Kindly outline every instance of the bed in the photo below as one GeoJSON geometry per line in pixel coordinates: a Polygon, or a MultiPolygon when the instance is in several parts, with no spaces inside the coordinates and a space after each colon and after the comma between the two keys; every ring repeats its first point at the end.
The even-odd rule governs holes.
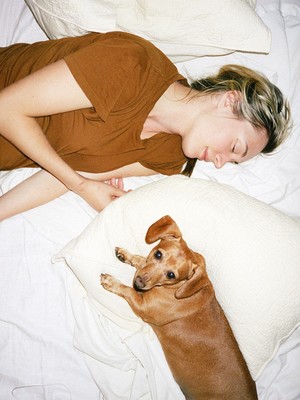
{"type": "MultiPolygon", "coordinates": [[[[103,247],[106,239],[105,224],[111,216],[111,211],[100,216],[72,192],[48,204],[4,221],[0,223],[0,278],[0,399],[39,400],[160,399],[169,400],[184,399],[173,379],[160,348],[148,327],[143,325],[134,331],[139,333],[131,336],[126,333],[127,327],[115,321],[111,314],[119,310],[111,310],[106,315],[101,306],[97,308],[89,296],[88,280],[81,279],[75,268],[66,266],[66,254],[83,243],[88,247],[92,227],[100,221],[103,247]]],[[[219,171],[209,164],[197,163],[192,179],[204,184],[224,185],[242,194],[279,213],[281,219],[288,218],[289,224],[295,222],[299,227],[300,211],[300,51],[300,4],[298,0],[257,0],[255,11],[263,23],[253,35],[261,48],[251,49],[229,47],[225,42],[220,50],[214,42],[211,48],[206,42],[205,54],[191,41],[187,52],[167,44],[174,39],[152,38],[150,29],[145,33],[173,58],[182,74],[193,77],[213,71],[223,64],[230,63],[242,64],[261,71],[279,86],[290,102],[294,121],[292,134],[276,153],[270,156],[259,156],[241,165],[227,165],[219,171]]],[[[300,400],[300,324],[299,312],[294,311],[292,328],[271,352],[272,356],[255,375],[259,400],[300,400]]],[[[89,27],[84,20],[80,29],[70,21],[57,20],[54,7],[46,19],[42,6],[38,11],[35,1],[2,0],[0,14],[0,46],[6,46],[12,43],[48,40],[40,24],[48,34],[49,24],[66,34],[81,34],[96,27],[89,27]]],[[[132,177],[125,180],[126,189],[132,189],[132,202],[149,196],[145,190],[148,186],[160,189],[165,177],[160,175],[148,177],[132,177]]],[[[4,193],[19,182],[34,173],[34,168],[0,172],[0,192],[4,193]]],[[[119,29],[135,30],[140,35],[147,21],[141,19],[136,23],[128,13],[128,2],[120,1],[119,29]],[[130,23],[124,26],[125,16],[130,23]]],[[[116,29],[111,1],[103,1],[102,19],[105,30],[116,29]]],[[[291,262],[295,266],[294,286],[299,283],[300,260],[297,250],[299,235],[293,239],[295,254],[291,262]]],[[[121,237],[125,235],[128,246],[135,236],[130,227],[123,231],[121,224],[113,228],[121,237]]],[[[282,286],[278,297],[298,299],[299,295],[282,286]]],[[[113,206],[114,215],[119,216],[120,208],[117,200],[113,206]]],[[[173,197],[174,187],[172,177],[167,185],[173,197]]],[[[186,178],[177,177],[175,183],[186,185],[186,178]]],[[[123,306],[109,297],[115,308],[123,306]]],[[[129,325],[138,323],[134,318],[127,321],[129,325]]],[[[39,1],[43,5],[56,3],[39,1]]],[[[300,308],[295,299],[293,307],[300,308]]],[[[272,213],[270,221],[277,220],[272,213]]],[[[59,4],[66,6],[66,0],[59,4]]],[[[277,249],[281,245],[278,238],[277,249]]]]}

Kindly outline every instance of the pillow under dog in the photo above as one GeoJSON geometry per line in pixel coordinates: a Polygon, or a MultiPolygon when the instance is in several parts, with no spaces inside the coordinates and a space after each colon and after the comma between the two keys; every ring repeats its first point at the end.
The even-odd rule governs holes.
{"type": "Polygon", "coordinates": [[[89,298],[101,313],[116,322],[118,326],[135,331],[144,324],[132,311],[124,300],[104,290],[99,283],[99,275],[103,272],[108,272],[130,286],[134,268],[117,261],[113,249],[118,246],[128,249],[132,253],[147,255],[153,245],[147,245],[144,240],[148,227],[162,216],[168,214],[175,220],[190,248],[204,255],[207,265],[207,271],[215,289],[217,298],[227,317],[247,363],[253,379],[257,379],[265,366],[272,358],[281,342],[290,335],[300,322],[300,225],[298,220],[288,216],[266,204],[242,193],[229,186],[205,180],[188,178],[181,176],[172,176],[149,184],[135,190],[115,201],[95,218],[79,237],[70,242],[57,256],[55,260],[63,259],[73,271],[85,289],[89,298]]]}

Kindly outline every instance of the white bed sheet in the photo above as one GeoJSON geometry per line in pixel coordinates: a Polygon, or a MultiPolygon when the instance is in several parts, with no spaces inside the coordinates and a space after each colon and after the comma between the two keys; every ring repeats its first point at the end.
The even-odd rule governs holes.
{"type": "MultiPolygon", "coordinates": [[[[46,400],[101,400],[102,395],[96,383],[105,380],[108,390],[113,390],[116,385],[114,377],[96,376],[98,368],[89,370],[82,354],[73,346],[74,318],[70,294],[76,281],[71,272],[63,265],[51,263],[51,258],[71,239],[80,233],[95,215],[94,211],[75,195],[70,193],[51,203],[0,223],[0,271],[1,275],[0,310],[0,399],[46,400]]],[[[275,155],[267,157],[260,156],[242,165],[229,165],[220,170],[213,169],[213,165],[198,163],[194,176],[230,184],[239,189],[293,216],[300,217],[300,117],[298,112],[300,105],[300,4],[298,0],[259,0],[258,11],[265,23],[272,29],[273,41],[270,55],[234,54],[227,56],[195,60],[178,65],[182,72],[196,76],[198,71],[209,71],[224,63],[231,62],[243,63],[266,73],[289,97],[293,108],[294,122],[293,134],[275,155]]],[[[267,367],[257,382],[260,400],[285,400],[300,399],[300,330],[298,329],[280,348],[276,357],[267,367]]],[[[0,45],[5,46],[13,42],[45,40],[45,36],[38,27],[23,0],[2,0],[0,12],[0,45]]],[[[23,169],[7,173],[0,173],[0,190],[4,192],[35,171],[23,169]]],[[[127,188],[134,188],[161,177],[157,176],[145,178],[130,178],[125,181],[127,188]]],[[[112,395],[107,399],[120,398],[112,395]]]]}

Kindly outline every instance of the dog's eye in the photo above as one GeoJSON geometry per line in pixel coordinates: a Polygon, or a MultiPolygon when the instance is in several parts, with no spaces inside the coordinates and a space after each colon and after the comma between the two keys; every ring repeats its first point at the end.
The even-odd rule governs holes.
{"type": "Polygon", "coordinates": [[[158,250],[154,253],[154,257],[157,259],[161,259],[162,258],[162,254],[160,250],[158,250]]]}
{"type": "Polygon", "coordinates": [[[167,274],[166,273],[168,279],[175,279],[175,275],[174,272],[170,271],[168,271],[167,274]]]}

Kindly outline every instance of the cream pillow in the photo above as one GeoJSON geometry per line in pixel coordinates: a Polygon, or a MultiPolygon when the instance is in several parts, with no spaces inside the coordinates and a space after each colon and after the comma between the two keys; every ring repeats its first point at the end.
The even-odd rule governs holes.
{"type": "Polygon", "coordinates": [[[49,38],[58,38],[68,36],[77,36],[91,31],[100,32],[119,30],[134,33],[151,41],[175,62],[206,55],[220,55],[236,51],[257,52],[268,53],[270,49],[271,39],[270,31],[255,12],[255,0],[190,0],[187,4],[181,0],[101,0],[26,0],[36,19],[49,38]]]}
{"type": "Polygon", "coordinates": [[[132,253],[147,255],[151,247],[144,242],[146,231],[151,224],[164,215],[169,214],[177,223],[190,247],[204,255],[206,259],[208,273],[215,289],[217,297],[226,314],[254,379],[258,378],[264,367],[272,358],[281,342],[290,335],[300,322],[300,222],[259,201],[244,194],[228,186],[205,180],[188,178],[177,175],[151,183],[131,192],[114,202],[94,219],[78,238],[72,241],[61,251],[56,260],[63,259],[73,271],[86,290],[88,298],[97,308],[101,314],[114,321],[121,328],[136,331],[145,324],[134,315],[127,303],[119,297],[104,290],[99,284],[99,276],[101,272],[108,272],[130,286],[134,268],[118,262],[114,254],[115,246],[125,247],[132,253]]]}

